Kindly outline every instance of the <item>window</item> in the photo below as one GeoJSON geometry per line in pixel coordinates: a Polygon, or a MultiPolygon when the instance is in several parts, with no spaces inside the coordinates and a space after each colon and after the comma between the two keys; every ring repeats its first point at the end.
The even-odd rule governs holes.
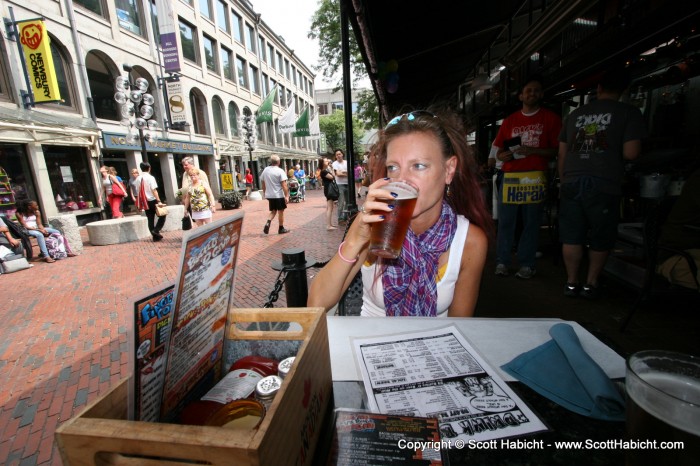
{"type": "Polygon", "coordinates": [[[308,94],[311,95],[313,95],[314,92],[313,87],[313,83],[311,80],[309,83],[309,90],[308,94]]]}
{"type": "Polygon", "coordinates": [[[212,105],[214,124],[215,131],[216,135],[221,136],[226,136],[225,117],[224,109],[222,101],[218,97],[214,97],[212,101],[212,105]]]}
{"type": "Polygon", "coordinates": [[[190,93],[190,100],[192,120],[194,130],[196,134],[209,135],[207,117],[206,99],[200,90],[196,88],[193,88],[190,93]]]}
{"type": "Polygon", "coordinates": [[[285,66],[284,69],[284,73],[287,79],[289,80],[290,78],[290,65],[289,60],[285,59],[284,62],[285,66]]]}
{"type": "Polygon", "coordinates": [[[291,70],[292,80],[295,86],[297,85],[297,76],[296,69],[293,64],[291,67],[291,70]]]}
{"type": "Polygon", "coordinates": [[[103,4],[103,0],[75,0],[75,4],[76,4],[100,16],[105,17],[105,13],[107,10],[103,4]]]}
{"type": "Polygon", "coordinates": [[[260,91],[258,79],[258,69],[251,65],[249,67],[250,81],[252,88],[253,92],[260,95],[260,91]]]}
{"type": "Polygon", "coordinates": [[[217,0],[217,12],[216,10],[217,17],[217,24],[221,30],[226,31],[224,32],[230,33],[230,24],[229,20],[227,4],[221,0],[217,0]]]}
{"type": "Polygon", "coordinates": [[[121,119],[118,106],[114,98],[114,77],[108,67],[106,60],[101,56],[101,52],[89,52],[86,57],[85,62],[90,89],[97,118],[119,121],[121,119]]]}
{"type": "Polygon", "coordinates": [[[261,36],[258,37],[259,44],[260,56],[260,60],[261,62],[265,62],[267,61],[266,54],[265,39],[261,36]]]}
{"type": "MultiPolygon", "coordinates": [[[[4,60],[0,60],[0,101],[9,101],[13,100],[12,93],[9,86],[8,71],[6,68],[7,65],[4,60]]],[[[0,55],[4,57],[4,48],[2,43],[0,41],[0,55]]]]}
{"type": "Polygon", "coordinates": [[[205,59],[206,66],[210,71],[217,72],[218,70],[215,51],[216,47],[216,42],[211,38],[206,35],[203,35],[203,40],[205,59]]]}
{"type": "Polygon", "coordinates": [[[228,106],[229,120],[229,126],[231,129],[232,137],[236,137],[239,136],[238,119],[239,115],[239,111],[235,103],[231,102],[228,106]]]}
{"type": "Polygon", "coordinates": [[[264,73],[262,73],[262,86],[263,96],[268,96],[269,92],[270,89],[268,85],[269,81],[268,80],[268,76],[264,73]]]}
{"type": "Polygon", "coordinates": [[[273,68],[275,67],[275,59],[274,50],[273,46],[269,43],[268,44],[268,61],[269,65],[273,68]]]}
{"type": "Polygon", "coordinates": [[[210,0],[199,0],[199,4],[200,14],[208,19],[212,19],[210,0]]]}
{"type": "MultiPolygon", "coordinates": [[[[286,100],[288,106],[292,104],[293,95],[291,90],[288,89],[287,91],[286,100]]],[[[297,106],[297,112],[300,110],[297,106]]]]}
{"type": "Polygon", "coordinates": [[[142,30],[141,19],[143,16],[141,10],[141,3],[137,0],[116,0],[115,4],[118,21],[120,27],[133,33],[139,35],[144,35],[145,31],[142,30]]]}
{"type": "Polygon", "coordinates": [[[75,91],[74,84],[76,81],[70,73],[71,68],[64,65],[71,62],[67,58],[55,37],[50,36],[51,41],[50,46],[54,64],[59,91],[61,97],[61,101],[55,103],[63,108],[71,108],[78,110],[75,106],[74,101],[75,91]]]}
{"type": "Polygon", "coordinates": [[[91,176],[92,170],[86,148],[64,146],[42,145],[44,160],[52,190],[52,197],[61,202],[56,202],[56,208],[60,211],[71,211],[67,206],[68,202],[79,202],[81,195],[84,201],[89,201],[97,205],[97,195],[94,191],[91,176]],[[64,181],[68,170],[72,176],[72,182],[64,181]]]}
{"type": "Polygon", "coordinates": [[[254,30],[252,26],[247,23],[246,24],[246,30],[247,34],[246,36],[247,42],[247,46],[248,50],[254,53],[256,53],[256,43],[254,30]]]}
{"type": "Polygon", "coordinates": [[[249,90],[246,62],[240,57],[236,56],[236,68],[239,86],[249,90]]]}
{"type": "MultiPolygon", "coordinates": [[[[272,79],[270,79],[270,89],[273,90],[276,84],[276,81],[272,79]]],[[[279,88],[275,96],[274,103],[278,104],[279,106],[279,88]]]]}
{"type": "Polygon", "coordinates": [[[198,63],[197,53],[196,32],[196,28],[181,19],[179,23],[182,52],[184,58],[196,63],[198,63]]]}
{"type": "Polygon", "coordinates": [[[279,52],[277,52],[277,67],[276,67],[278,72],[283,73],[283,63],[282,54],[279,52]]]}
{"type": "Polygon", "coordinates": [[[298,87],[301,89],[303,89],[303,82],[302,75],[301,71],[298,70],[297,72],[298,80],[298,87]]]}
{"type": "Polygon", "coordinates": [[[233,35],[234,39],[240,43],[243,43],[242,30],[242,17],[236,13],[237,12],[232,11],[233,19],[233,35]]]}
{"type": "Polygon", "coordinates": [[[282,107],[284,107],[287,105],[285,89],[281,84],[278,92],[279,98],[279,102],[282,107]]]}
{"type": "Polygon", "coordinates": [[[223,75],[226,79],[230,80],[234,80],[234,73],[232,59],[232,51],[225,48],[226,47],[220,46],[220,59],[223,75]]]}

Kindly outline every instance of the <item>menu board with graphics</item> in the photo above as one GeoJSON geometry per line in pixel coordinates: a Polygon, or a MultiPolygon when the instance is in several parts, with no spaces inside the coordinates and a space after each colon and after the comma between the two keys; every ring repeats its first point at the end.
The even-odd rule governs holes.
{"type": "Polygon", "coordinates": [[[135,318],[133,371],[134,377],[133,408],[129,410],[133,413],[133,419],[142,421],[155,422],[159,419],[161,400],[166,363],[166,352],[172,320],[171,319],[173,307],[174,283],[170,283],[161,289],[150,291],[134,300],[133,308],[135,318]]]}
{"type": "Polygon", "coordinates": [[[218,380],[220,374],[227,315],[233,298],[235,269],[242,226],[243,212],[194,229],[183,240],[179,277],[176,285],[173,319],[161,413],[161,420],[168,421],[174,420],[194,387],[208,374],[218,380]]]}

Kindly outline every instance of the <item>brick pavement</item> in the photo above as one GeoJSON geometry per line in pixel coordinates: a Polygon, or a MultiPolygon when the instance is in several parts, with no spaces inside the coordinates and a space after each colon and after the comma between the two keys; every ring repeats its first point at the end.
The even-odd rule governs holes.
{"type": "MultiPolygon", "coordinates": [[[[128,359],[127,331],[131,321],[129,302],[132,297],[148,289],[176,279],[183,231],[166,232],[164,241],[157,243],[148,240],[109,246],[91,246],[83,230],[84,250],[81,256],[51,263],[36,262],[31,269],[0,277],[4,289],[0,304],[0,465],[62,465],[60,455],[52,442],[55,429],[127,375],[128,359]]],[[[307,257],[325,261],[333,255],[342,236],[342,229],[329,232],[325,229],[325,200],[321,191],[308,190],[306,202],[290,205],[286,212],[285,226],[293,231],[287,235],[276,235],[277,220],[273,221],[271,235],[263,235],[262,228],[268,215],[267,202],[244,201],[245,218],[236,274],[235,302],[238,307],[262,307],[278,274],[270,265],[281,260],[281,250],[293,247],[304,247],[307,257]]],[[[217,211],[215,220],[239,211],[217,211]]],[[[284,292],[275,307],[285,306],[284,292]]]]}

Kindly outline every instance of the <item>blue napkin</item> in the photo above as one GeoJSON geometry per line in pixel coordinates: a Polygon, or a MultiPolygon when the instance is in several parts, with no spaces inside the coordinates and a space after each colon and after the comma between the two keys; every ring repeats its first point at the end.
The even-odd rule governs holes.
{"type": "Polygon", "coordinates": [[[600,367],[583,349],[571,325],[561,323],[552,326],[549,332],[552,340],[517,357],[501,367],[505,371],[543,396],[574,412],[597,419],[616,421],[623,421],[625,410],[624,400],[610,379],[600,367]]]}

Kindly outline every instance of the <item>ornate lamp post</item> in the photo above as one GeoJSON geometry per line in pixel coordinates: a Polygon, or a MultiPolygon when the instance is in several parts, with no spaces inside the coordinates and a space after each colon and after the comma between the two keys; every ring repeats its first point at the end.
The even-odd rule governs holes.
{"type": "Polygon", "coordinates": [[[126,143],[133,144],[140,140],[142,151],[142,160],[148,163],[146,141],[155,142],[158,138],[158,123],[152,119],[154,112],[153,105],[155,100],[152,94],[148,93],[149,81],[140,77],[132,82],[131,75],[132,66],[124,65],[123,67],[128,76],[120,76],[116,78],[115,83],[116,92],[114,96],[116,102],[120,105],[121,125],[127,128],[126,143]]]}
{"type": "Polygon", "coordinates": [[[256,149],[257,139],[257,127],[255,123],[255,117],[247,107],[243,110],[242,118],[238,120],[240,121],[239,132],[241,140],[249,154],[250,168],[254,178],[253,183],[254,190],[260,187],[259,177],[257,167],[254,168],[252,152],[256,149]]]}

